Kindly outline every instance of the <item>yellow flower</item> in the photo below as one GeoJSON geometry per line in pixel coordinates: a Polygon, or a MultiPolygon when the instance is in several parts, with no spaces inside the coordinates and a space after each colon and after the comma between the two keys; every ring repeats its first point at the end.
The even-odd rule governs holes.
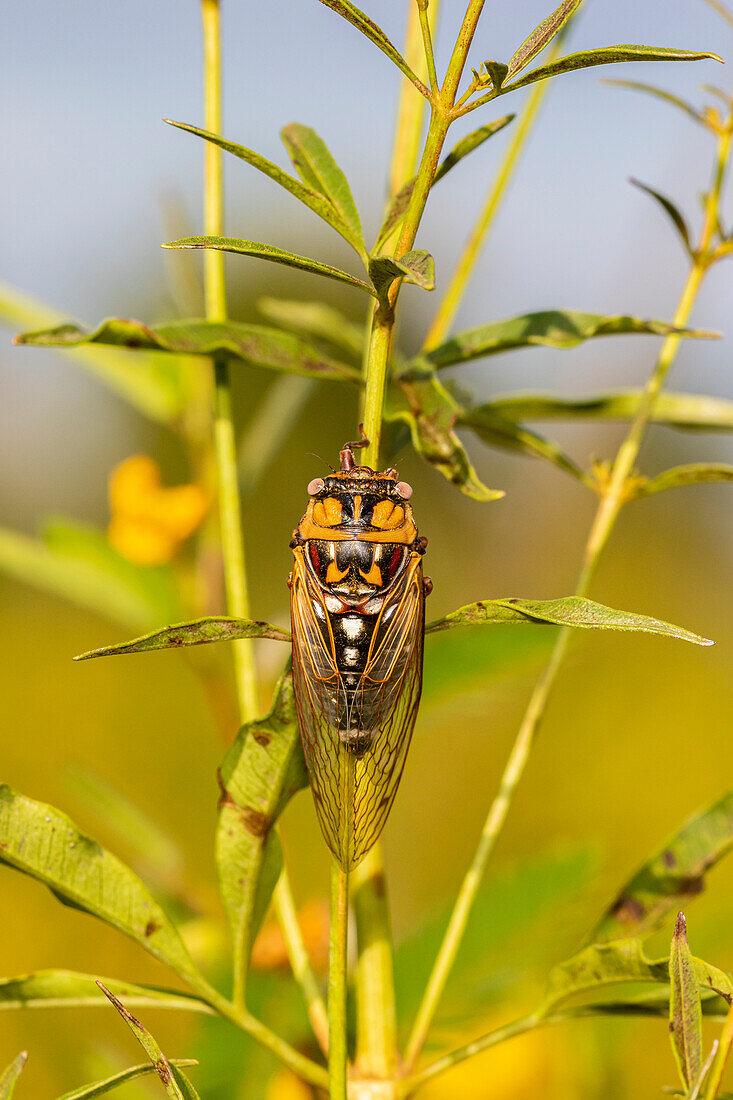
{"type": "Polygon", "coordinates": [[[108,490],[111,518],[108,530],[108,541],[120,554],[136,564],[147,565],[161,564],[170,561],[181,545],[201,523],[209,506],[209,501],[203,489],[195,483],[168,488],[162,486],[159,466],[153,459],[144,455],[134,455],[122,461],[111,471],[108,490]]]}

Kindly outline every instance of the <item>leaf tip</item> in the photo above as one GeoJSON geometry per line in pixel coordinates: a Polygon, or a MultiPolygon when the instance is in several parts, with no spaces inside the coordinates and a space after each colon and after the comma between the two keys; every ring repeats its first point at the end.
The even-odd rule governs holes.
{"type": "Polygon", "coordinates": [[[680,910],[677,915],[674,932],[675,939],[686,938],[686,920],[684,912],[680,910]]]}

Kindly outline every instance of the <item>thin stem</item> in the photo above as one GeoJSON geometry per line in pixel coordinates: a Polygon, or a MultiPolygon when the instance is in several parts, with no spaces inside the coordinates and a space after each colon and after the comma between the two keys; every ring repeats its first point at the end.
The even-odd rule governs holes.
{"type": "MultiPolygon", "coordinates": [[[[214,440],[218,485],[222,545],[228,612],[238,617],[249,618],[250,614],[242,522],[238,486],[236,447],[228,364],[225,358],[214,361],[214,440]]],[[[201,0],[204,55],[204,105],[205,127],[215,133],[221,132],[221,28],[219,0],[201,0]]],[[[301,983],[307,1006],[317,1016],[326,1014],[321,996],[312,997],[317,985],[307,960],[307,953],[297,919],[288,919],[287,900],[292,900],[287,874],[283,871],[281,888],[276,899],[279,908],[285,902],[283,930],[294,974],[301,983]]],[[[221,151],[208,141],[205,145],[204,186],[204,222],[207,235],[221,235],[223,231],[223,197],[221,151]]],[[[241,721],[254,721],[259,711],[253,646],[250,639],[233,642],[237,695],[241,721]]],[[[214,250],[205,250],[204,266],[206,316],[210,320],[223,321],[227,315],[225,278],[223,256],[214,250]]],[[[234,1002],[243,1011],[245,973],[239,970],[234,976],[234,1002]]]]}
{"type": "Polygon", "coordinates": [[[353,872],[352,900],[358,941],[358,958],[356,970],[357,1008],[356,1062],[359,1073],[367,1077],[387,1078],[394,1072],[397,1056],[397,1040],[390,912],[386,900],[386,885],[381,846],[377,843],[353,872]]]}
{"type": "Polygon", "coordinates": [[[302,989],[306,1007],[313,1031],[320,1046],[324,1053],[328,1054],[329,1030],[328,1013],[314,974],[311,968],[309,956],[303,940],[289,877],[282,872],[274,894],[274,902],[276,914],[288,947],[288,953],[294,977],[302,989]]]}
{"type": "Polygon", "coordinates": [[[438,84],[435,65],[430,18],[428,12],[429,0],[417,0],[417,6],[419,15],[420,25],[431,91],[435,94],[438,90],[438,84]]]}
{"type": "MultiPolygon", "coordinates": [[[[471,864],[462,884],[412,1029],[405,1056],[408,1069],[414,1066],[423,1046],[464,935],[470,913],[487,866],[526,766],[552,690],[566,654],[571,634],[570,628],[563,628],[559,633],[549,661],[533,692],[513,746],[471,864]]],[[[588,590],[601,554],[625,500],[624,487],[633,468],[657,398],[679,347],[679,337],[671,334],[665,340],[630,429],[618,452],[609,484],[599,505],[588,539],[575,595],[584,595],[588,590]]],[[[711,262],[711,252],[725,167],[730,152],[731,132],[729,128],[720,138],[713,182],[708,198],[700,242],[673,318],[675,328],[685,327],[705,273],[711,262]]]]}
{"type": "Polygon", "coordinates": [[[724,1024],[711,1070],[703,1096],[703,1100],[714,1100],[718,1095],[723,1075],[733,1041],[733,1005],[731,1005],[724,1024]]]}
{"type": "MultiPolygon", "coordinates": [[[[329,1045],[329,1100],[346,1100],[348,1064],[347,1025],[347,960],[348,936],[349,873],[333,858],[331,872],[331,918],[328,995],[329,1045]]],[[[339,744],[338,757],[341,813],[340,818],[340,847],[347,866],[350,857],[353,802],[354,756],[339,744]]]]}

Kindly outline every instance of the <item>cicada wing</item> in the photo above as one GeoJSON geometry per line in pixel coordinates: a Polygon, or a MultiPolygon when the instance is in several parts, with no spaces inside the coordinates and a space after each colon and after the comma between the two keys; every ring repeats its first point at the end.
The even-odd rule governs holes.
{"type": "Polygon", "coordinates": [[[375,631],[362,682],[365,699],[362,714],[371,713],[370,723],[374,732],[371,748],[355,762],[353,801],[354,818],[351,839],[350,866],[357,864],[380,836],[393,803],[400,781],[418,712],[422,681],[424,626],[424,596],[421,557],[415,553],[385,604],[375,631]]]}

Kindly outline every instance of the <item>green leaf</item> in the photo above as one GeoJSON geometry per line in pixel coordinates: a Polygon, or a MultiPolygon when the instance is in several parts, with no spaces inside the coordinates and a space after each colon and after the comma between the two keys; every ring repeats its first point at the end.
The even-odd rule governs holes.
{"type": "Polygon", "coordinates": [[[44,541],[0,527],[0,571],[16,580],[105,616],[131,630],[148,630],[154,623],[181,614],[172,570],[168,566],[153,567],[136,565],[119,555],[110,545],[103,531],[67,521],[57,521],[47,526],[44,541]]]}
{"type": "Polygon", "coordinates": [[[473,499],[484,501],[499,499],[504,492],[489,489],[481,483],[461,443],[453,429],[461,409],[437,378],[433,378],[428,381],[400,382],[390,388],[385,416],[389,422],[402,421],[409,426],[414,449],[449,481],[473,499]]]}
{"type": "Polygon", "coordinates": [[[403,372],[408,377],[421,376],[429,372],[527,346],[543,346],[555,348],[573,348],[592,338],[617,335],[646,334],[661,336],[677,333],[682,336],[707,338],[714,334],[685,329],[680,330],[662,321],[643,319],[626,315],[608,316],[569,311],[552,310],[523,315],[460,332],[441,345],[408,361],[403,372]]]}
{"type": "Polygon", "coordinates": [[[290,642],[290,634],[268,623],[222,616],[209,616],[188,622],[172,625],[152,632],[131,641],[90,650],[73,658],[78,661],[99,657],[206,644],[219,641],[228,641],[245,638],[266,638],[274,640],[290,642]]]}
{"type": "Polygon", "coordinates": [[[625,44],[599,48],[594,50],[580,52],[566,56],[546,65],[531,71],[511,84],[504,84],[501,88],[501,94],[526,86],[537,81],[572,71],[594,66],[617,63],[643,61],[693,61],[710,59],[722,62],[722,58],[713,52],[699,52],[667,48],[625,44]]]}
{"type": "Polygon", "coordinates": [[[320,194],[330,203],[340,220],[350,231],[349,242],[361,257],[366,261],[366,249],[359,215],[347,179],[336,163],[324,142],[312,129],[293,122],[281,130],[281,136],[293,164],[304,183],[320,194]]]}
{"type": "Polygon", "coordinates": [[[604,629],[650,633],[672,637],[705,646],[715,643],[682,628],[647,616],[616,610],[579,596],[570,596],[553,600],[528,600],[513,598],[482,601],[465,606],[427,625],[426,632],[433,632],[467,624],[507,623],[511,624],[532,622],[584,629],[604,629]]]}
{"type": "MultiPolygon", "coordinates": [[[[146,416],[154,420],[169,423],[177,419],[183,410],[186,398],[185,375],[185,360],[155,355],[134,356],[125,351],[86,347],[80,347],[68,353],[67,360],[84,369],[146,416]]],[[[63,314],[12,288],[0,283],[0,322],[14,329],[44,329],[61,325],[65,318],[63,314]]]]}
{"type": "Polygon", "coordinates": [[[130,937],[189,981],[200,982],[201,978],[175,927],[138,877],[116,857],[78,830],[70,818],[53,807],[33,800],[15,792],[8,785],[0,785],[0,860],[42,882],[63,902],[99,918],[130,937]]]}
{"type": "Polygon", "coordinates": [[[0,1100],[11,1100],[13,1095],[16,1083],[24,1067],[27,1060],[27,1052],[23,1051],[15,1059],[0,1075],[0,1100]]]}
{"type": "MultiPolygon", "coordinates": [[[[629,389],[581,398],[558,398],[553,395],[525,393],[495,399],[481,408],[489,408],[510,420],[569,420],[576,419],[631,420],[636,414],[643,396],[643,390],[629,389]]],[[[652,422],[666,424],[674,428],[717,431],[733,431],[733,401],[710,396],[664,391],[656,399],[651,418],[652,422]]]]}
{"type": "Polygon", "coordinates": [[[693,248],[691,242],[689,229],[683,216],[670,199],[636,179],[632,178],[630,182],[635,186],[644,191],[656,200],[666,212],[680,235],[688,255],[693,256],[693,248]]]}
{"type": "MultiPolygon", "coordinates": [[[[0,980],[0,1010],[106,1006],[106,999],[97,986],[95,976],[65,970],[41,970],[28,975],[0,980]]],[[[185,992],[129,983],[115,979],[104,978],[105,985],[132,1006],[181,1011],[188,1011],[210,1015],[214,1014],[214,1010],[200,998],[185,992]]]]}
{"type": "MultiPolygon", "coordinates": [[[[316,190],[292,176],[256,152],[241,145],[228,141],[209,131],[168,119],[164,119],[168,124],[200,137],[250,164],[271,179],[310,209],[338,233],[364,258],[363,241],[359,240],[355,244],[353,228],[342,217],[339,211],[320,189],[316,190]]],[[[359,231],[358,238],[362,237],[359,231]]]]}
{"type": "Polygon", "coordinates": [[[328,379],[357,381],[359,376],[353,368],[328,357],[311,345],[277,329],[234,321],[214,322],[196,319],[149,326],[138,321],[111,318],[102,322],[98,328],[90,332],[73,325],[64,325],[54,329],[26,334],[17,338],[18,342],[40,346],[66,347],[90,344],[120,345],[137,348],[154,348],[160,351],[210,356],[220,353],[258,367],[281,372],[328,379]]]}
{"type": "Polygon", "coordinates": [[[671,910],[679,908],[686,900],[696,897],[705,887],[704,875],[733,847],[733,791],[728,793],[687,820],[631,878],[591,933],[589,939],[597,943],[630,936],[645,937],[654,932],[671,910]]]}
{"type": "Polygon", "coordinates": [[[489,445],[520,452],[547,460],[565,472],[580,480],[584,480],[584,473],[556,443],[547,440],[528,429],[496,414],[489,407],[484,406],[465,410],[457,418],[457,425],[472,429],[481,440],[489,445]]]}
{"type": "Polygon", "coordinates": [[[374,251],[378,252],[389,238],[394,230],[404,217],[408,209],[414,189],[415,180],[413,178],[403,185],[391,201],[376,240],[374,251]]]}
{"type": "Polygon", "coordinates": [[[646,496],[669,489],[695,484],[728,482],[733,481],[733,466],[719,463],[695,463],[672,468],[652,478],[638,488],[638,496],[646,496]]]}
{"type": "Polygon", "coordinates": [[[290,798],[308,783],[294,703],[291,674],[288,668],[278,683],[270,712],[262,718],[244,725],[224,758],[220,773],[222,791],[216,837],[216,857],[221,892],[233,939],[235,974],[246,973],[253,941],[282,868],[282,854],[279,840],[273,826],[290,798]]]}
{"type": "Polygon", "coordinates": [[[505,80],[510,80],[527,66],[560,32],[579,6],[582,0],[562,0],[557,9],[542,22],[529,36],[513,55],[508,64],[505,80]]]}
{"type": "Polygon", "coordinates": [[[318,0],[323,4],[338,14],[354,26],[380,49],[403,73],[414,84],[427,96],[427,91],[417,77],[408,64],[381,28],[370,19],[357,7],[349,0],[318,0]]]}
{"type": "Polygon", "coordinates": [[[316,301],[298,301],[264,297],[257,300],[257,309],[267,320],[284,329],[326,342],[360,361],[363,353],[365,334],[363,327],[351,322],[338,310],[324,303],[316,301]]]}
{"type": "MultiPolygon", "coordinates": [[[[513,121],[515,114],[509,114],[477,129],[459,141],[443,160],[439,166],[433,181],[433,185],[445,176],[457,163],[476,149],[492,136],[500,131],[513,121]]],[[[579,4],[582,0],[572,0],[579,4]]]]}
{"type": "MultiPolygon", "coordinates": [[[[626,939],[603,944],[592,944],[551,970],[541,1011],[546,1014],[571,1000],[599,993],[603,987],[626,983],[650,983],[666,985],[670,982],[669,959],[651,960],[645,956],[640,940],[626,939]]],[[[719,992],[726,996],[733,996],[733,984],[728,975],[700,959],[692,956],[691,963],[695,979],[699,988],[719,992]]]]}
{"type": "Polygon", "coordinates": [[[626,80],[606,79],[601,82],[608,86],[618,87],[649,94],[681,110],[695,121],[709,127],[708,122],[703,114],[690,104],[666,90],[645,82],[626,80]]]}
{"type": "Polygon", "coordinates": [[[391,285],[396,278],[403,278],[405,282],[412,283],[428,291],[433,290],[435,285],[435,272],[433,256],[423,250],[412,250],[397,260],[384,256],[370,257],[369,262],[369,272],[377,297],[381,300],[385,299],[391,285]]]}
{"type": "Polygon", "coordinates": [[[686,936],[686,924],[684,915],[681,911],[677,917],[670,953],[669,972],[671,990],[670,999],[670,1038],[682,1081],[687,1088],[692,1087],[699,1076],[702,1066],[702,1018],[700,994],[692,956],[686,936]]]}
{"type": "Polygon", "coordinates": [[[174,1070],[150,1032],[136,1019],[116,996],[99,981],[100,988],[119,1013],[145,1051],[170,1100],[199,1100],[198,1095],[181,1070],[174,1070]]]}
{"type": "Polygon", "coordinates": [[[196,236],[162,244],[164,248],[207,248],[266,260],[315,274],[356,287],[374,296],[373,288],[356,277],[340,269],[300,255],[264,243],[241,239],[209,236],[196,236]]]}
{"type": "MultiPolygon", "coordinates": [[[[105,1079],[73,1090],[65,1094],[57,1100],[91,1100],[114,1090],[125,1083],[150,1074],[156,1072],[156,1068],[152,1063],[148,1063],[132,1067],[105,1079]]],[[[198,1061],[194,1059],[169,1060],[171,1069],[198,1065],[198,1061]]]]}

